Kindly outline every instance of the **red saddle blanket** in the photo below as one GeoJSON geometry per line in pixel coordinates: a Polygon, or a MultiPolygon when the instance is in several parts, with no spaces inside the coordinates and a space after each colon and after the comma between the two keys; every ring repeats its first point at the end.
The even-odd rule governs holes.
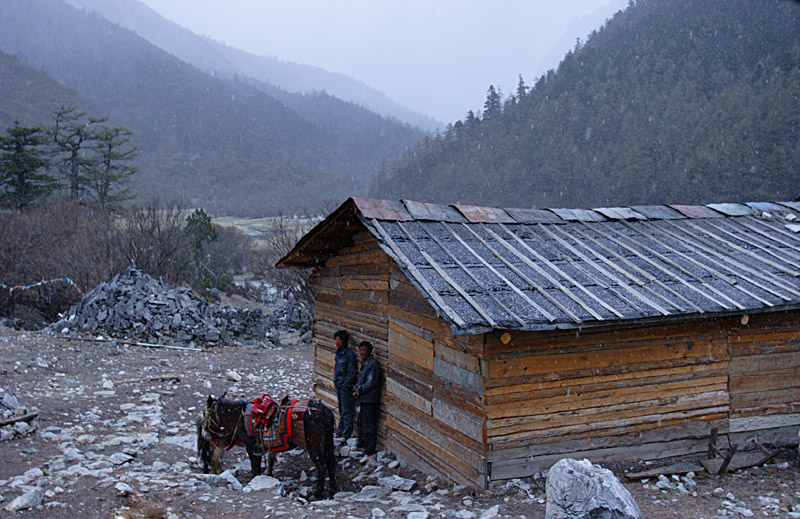
{"type": "Polygon", "coordinates": [[[295,400],[291,401],[285,396],[279,405],[267,395],[263,395],[247,405],[245,412],[245,424],[248,435],[259,436],[266,449],[273,452],[278,452],[289,450],[293,444],[305,449],[304,415],[308,407],[308,400],[295,400]]]}
{"type": "Polygon", "coordinates": [[[271,398],[269,394],[262,394],[261,396],[250,402],[250,405],[246,411],[247,412],[249,410],[251,418],[251,423],[267,425],[279,407],[278,403],[271,398]]]}

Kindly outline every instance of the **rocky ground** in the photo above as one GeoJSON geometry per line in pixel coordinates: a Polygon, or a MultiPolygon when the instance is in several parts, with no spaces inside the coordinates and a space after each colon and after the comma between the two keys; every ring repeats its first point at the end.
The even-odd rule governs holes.
{"type": "MultiPolygon", "coordinates": [[[[0,384],[29,411],[38,410],[34,432],[23,425],[0,427],[0,517],[150,519],[256,517],[318,518],[322,517],[451,518],[481,518],[506,517],[545,518],[545,478],[512,481],[483,494],[417,473],[385,451],[368,460],[339,456],[339,480],[342,491],[331,499],[315,500],[308,495],[315,471],[305,452],[282,454],[276,467],[277,482],[264,477],[252,483],[248,472],[236,469],[247,456],[239,447],[225,454],[223,468],[232,470],[224,478],[201,475],[195,460],[194,423],[208,394],[251,398],[265,392],[275,395],[310,396],[313,347],[291,335],[281,337],[279,344],[270,343],[210,348],[199,351],[145,347],[115,343],[76,340],[45,332],[22,332],[0,327],[0,384]],[[24,494],[32,500],[32,507],[14,511],[24,494]]],[[[699,473],[692,478],[631,481],[621,476],[625,467],[614,467],[647,518],[800,517],[800,465],[796,449],[785,451],[770,464],[717,477],[699,473]]]]}

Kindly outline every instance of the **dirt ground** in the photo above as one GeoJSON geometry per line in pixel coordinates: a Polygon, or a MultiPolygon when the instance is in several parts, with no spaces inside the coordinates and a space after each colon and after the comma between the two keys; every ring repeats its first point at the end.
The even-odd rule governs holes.
{"type": "MultiPolygon", "coordinates": [[[[342,492],[331,499],[304,498],[314,477],[311,461],[301,452],[280,456],[275,476],[281,481],[281,487],[250,492],[211,484],[199,474],[194,451],[194,422],[209,394],[251,398],[266,392],[274,395],[310,396],[313,348],[288,335],[280,348],[267,348],[257,345],[218,348],[199,351],[154,348],[70,339],[43,332],[20,332],[0,327],[0,386],[14,394],[22,405],[39,409],[38,429],[34,434],[0,442],[0,517],[86,519],[90,518],[211,519],[234,517],[353,517],[489,519],[495,517],[545,518],[545,480],[531,478],[507,483],[487,493],[478,493],[416,472],[386,454],[363,463],[359,459],[339,458],[339,481],[342,492]],[[372,498],[361,490],[375,484],[378,477],[394,474],[417,481],[411,492],[376,493],[372,498]],[[3,508],[34,485],[45,491],[41,505],[12,513],[3,508]]],[[[785,451],[768,465],[719,476],[699,473],[681,488],[662,490],[655,486],[657,480],[630,481],[616,473],[635,498],[645,518],[800,517],[800,466],[796,449],[785,451]]],[[[247,457],[238,447],[225,455],[222,468],[229,469],[247,457]]],[[[236,480],[244,486],[251,480],[248,472],[239,472],[236,480]]]]}

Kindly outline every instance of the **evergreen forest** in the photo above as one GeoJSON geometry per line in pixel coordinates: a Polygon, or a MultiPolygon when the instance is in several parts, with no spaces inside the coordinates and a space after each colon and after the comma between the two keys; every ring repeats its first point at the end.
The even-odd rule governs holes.
{"type": "Polygon", "coordinates": [[[672,203],[686,204],[762,200],[792,200],[800,195],[800,3],[781,0],[637,0],[576,46],[558,66],[528,86],[521,76],[517,90],[508,96],[490,86],[483,110],[447,126],[446,131],[425,139],[398,161],[380,170],[371,192],[376,197],[513,207],[588,207],[672,203]]]}

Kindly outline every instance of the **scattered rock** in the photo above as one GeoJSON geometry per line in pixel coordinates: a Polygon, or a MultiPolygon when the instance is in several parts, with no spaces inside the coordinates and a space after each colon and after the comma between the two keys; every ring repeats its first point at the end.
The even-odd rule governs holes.
{"type": "Polygon", "coordinates": [[[395,475],[383,477],[377,480],[378,485],[390,488],[395,490],[399,490],[407,492],[411,490],[415,486],[416,482],[415,480],[405,478],[395,475]]]}
{"type": "Polygon", "coordinates": [[[118,495],[123,496],[131,495],[135,493],[132,487],[127,484],[123,482],[120,482],[116,484],[115,483],[114,487],[118,495]]]}
{"type": "Polygon", "coordinates": [[[4,507],[8,511],[15,511],[32,508],[41,505],[44,498],[44,493],[42,489],[38,487],[32,487],[23,494],[12,501],[4,507]]]}
{"type": "Polygon", "coordinates": [[[250,492],[255,491],[268,490],[280,486],[280,481],[272,476],[264,475],[259,475],[252,479],[248,485],[243,488],[243,492],[250,492]]]}

